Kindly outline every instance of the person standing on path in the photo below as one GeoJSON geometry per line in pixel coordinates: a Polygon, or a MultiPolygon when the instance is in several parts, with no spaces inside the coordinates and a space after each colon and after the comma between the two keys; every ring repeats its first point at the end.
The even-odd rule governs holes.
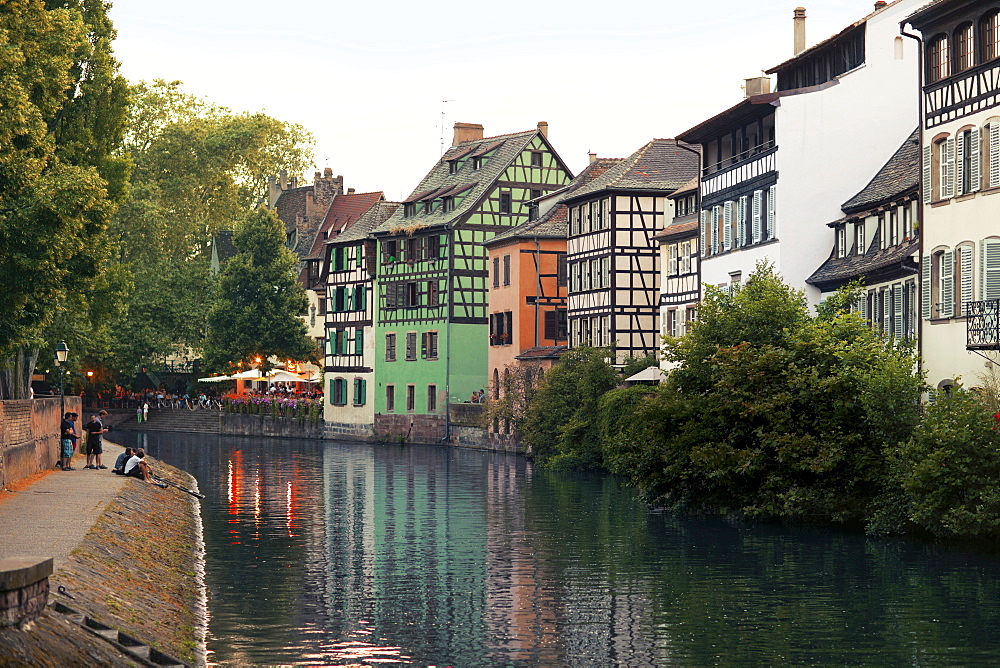
{"type": "Polygon", "coordinates": [[[73,413],[67,411],[61,420],[60,431],[60,438],[61,456],[60,463],[63,471],[70,471],[75,470],[69,465],[73,456],[75,447],[75,442],[77,438],[72,420],[73,413]]]}
{"type": "Polygon", "coordinates": [[[143,403],[142,412],[143,422],[148,422],[148,416],[149,404],[148,400],[143,403]]]}
{"type": "Polygon", "coordinates": [[[88,435],[87,440],[88,445],[87,464],[84,469],[106,469],[107,467],[102,464],[101,456],[103,452],[102,441],[102,435],[107,431],[96,414],[92,414],[89,422],[85,427],[88,435]]]}

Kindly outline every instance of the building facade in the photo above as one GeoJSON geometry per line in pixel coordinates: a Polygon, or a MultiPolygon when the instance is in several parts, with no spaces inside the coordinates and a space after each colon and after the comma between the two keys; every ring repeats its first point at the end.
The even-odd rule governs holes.
{"type": "Polygon", "coordinates": [[[567,197],[563,203],[569,211],[567,253],[569,280],[568,319],[571,346],[615,347],[615,364],[624,364],[630,357],[642,357],[659,351],[659,305],[660,301],[659,244],[654,237],[673,217],[673,202],[667,197],[698,174],[698,152],[674,139],[655,139],[567,197]]]}
{"type": "Polygon", "coordinates": [[[465,401],[488,385],[489,314],[487,308],[489,271],[483,242],[528,220],[528,201],[566,185],[573,176],[546,139],[547,123],[527,132],[484,138],[481,125],[456,123],[454,143],[395,214],[372,232],[378,242],[376,337],[376,430],[379,436],[432,442],[448,436],[448,404],[465,401]]]}
{"type": "Polygon", "coordinates": [[[967,387],[980,385],[988,362],[997,362],[1000,345],[998,310],[1000,298],[1000,200],[991,196],[1000,192],[1000,22],[1000,8],[995,1],[937,0],[917,11],[906,22],[922,36],[924,62],[921,69],[922,248],[921,253],[921,355],[930,385],[944,386],[960,378],[967,387]]]}
{"type": "MultiPolygon", "coordinates": [[[[696,177],[680,188],[668,198],[672,202],[673,218],[655,237],[660,246],[660,295],[659,304],[661,337],[678,337],[686,334],[690,325],[695,320],[700,299],[699,238],[698,178],[696,177]]],[[[661,358],[661,367],[665,370],[671,368],[673,364],[661,358]]]]}

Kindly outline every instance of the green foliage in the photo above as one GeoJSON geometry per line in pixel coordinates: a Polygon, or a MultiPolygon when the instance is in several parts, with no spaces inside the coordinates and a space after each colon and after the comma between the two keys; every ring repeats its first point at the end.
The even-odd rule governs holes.
{"type": "Polygon", "coordinates": [[[602,395],[616,386],[618,379],[608,360],[610,353],[607,349],[577,348],[567,352],[553,368],[545,374],[526,412],[522,433],[524,442],[530,446],[533,457],[542,464],[554,467],[575,468],[601,468],[603,464],[600,426],[597,407],[602,395]]]}
{"type": "Polygon", "coordinates": [[[627,378],[647,368],[658,366],[659,363],[654,353],[650,353],[643,357],[631,357],[626,360],[621,374],[623,378],[627,378]]]}
{"type": "Polygon", "coordinates": [[[909,440],[898,451],[902,486],[909,497],[909,518],[919,527],[939,537],[994,538],[1000,536],[1000,436],[998,423],[982,400],[974,393],[956,386],[950,392],[932,391],[923,419],[909,440]]]}
{"type": "Polygon", "coordinates": [[[296,257],[285,245],[284,227],[273,213],[265,209],[258,209],[248,214],[241,228],[233,238],[238,254],[227,262],[221,276],[218,299],[209,313],[205,360],[208,371],[231,371],[231,364],[249,364],[258,358],[265,360],[273,355],[283,359],[318,361],[319,352],[314,341],[307,336],[305,323],[300,316],[309,305],[303,289],[294,272],[296,257]]]}
{"type": "MultiPolygon", "coordinates": [[[[648,495],[669,505],[704,505],[762,516],[819,520],[848,521],[863,519],[887,481],[889,448],[908,437],[918,418],[917,408],[922,382],[914,370],[914,359],[908,347],[885,343],[861,318],[838,307],[825,308],[818,317],[809,317],[803,295],[786,285],[764,264],[732,295],[710,290],[689,336],[667,342],[670,357],[681,364],[639,413],[636,439],[609,445],[608,458],[613,470],[633,475],[648,495]]],[[[846,294],[837,303],[848,304],[852,298],[846,294]]]]}

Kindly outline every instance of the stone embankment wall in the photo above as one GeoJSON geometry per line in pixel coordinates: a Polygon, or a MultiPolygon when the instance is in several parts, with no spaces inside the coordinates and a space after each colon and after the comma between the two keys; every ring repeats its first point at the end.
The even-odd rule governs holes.
{"type": "MultiPolygon", "coordinates": [[[[491,435],[483,423],[485,406],[481,404],[462,403],[450,405],[448,419],[441,415],[380,414],[375,416],[374,437],[369,434],[360,440],[373,440],[385,442],[401,442],[452,446],[473,449],[519,453],[525,451],[515,438],[491,435]]],[[[356,440],[327,431],[327,437],[333,439],[356,440]]]]}
{"type": "MultiPolygon", "coordinates": [[[[0,628],[0,665],[63,666],[140,666],[112,642],[95,635],[52,607],[57,602],[134,640],[191,665],[205,665],[204,636],[206,617],[204,608],[203,557],[198,500],[174,488],[164,489],[130,478],[63,567],[50,576],[50,606],[33,623],[18,627],[0,628]]],[[[152,460],[156,473],[191,489],[196,483],[188,474],[152,460]]],[[[72,508],[67,508],[67,521],[72,521],[72,508]]]]}
{"type": "Polygon", "coordinates": [[[226,435],[279,437],[290,438],[322,439],[324,434],[323,425],[321,421],[314,422],[292,418],[285,418],[262,415],[233,414],[223,413],[221,423],[221,434],[226,435]]]}
{"type": "MultiPolygon", "coordinates": [[[[30,400],[14,400],[0,401],[0,488],[29,476],[39,471],[51,468],[59,458],[60,450],[59,428],[61,419],[59,397],[49,397],[30,400]]],[[[80,397],[68,395],[65,399],[65,411],[82,413],[80,397]]],[[[78,431],[82,431],[82,421],[77,422],[78,431]]]]}

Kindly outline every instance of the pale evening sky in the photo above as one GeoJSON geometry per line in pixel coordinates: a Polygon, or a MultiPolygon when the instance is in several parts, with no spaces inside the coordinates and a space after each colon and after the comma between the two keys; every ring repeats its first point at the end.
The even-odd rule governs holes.
{"type": "Polygon", "coordinates": [[[452,1],[364,3],[240,0],[175,0],[157,4],[144,0],[116,0],[110,14],[118,33],[115,50],[123,74],[131,81],[159,79],[184,81],[184,90],[237,111],[264,111],[279,119],[303,125],[315,135],[316,170],[329,166],[359,192],[383,190],[389,200],[408,195],[440,155],[442,107],[445,113],[445,146],[449,145],[454,121],[483,123],[486,136],[532,129],[540,119],[549,122],[549,139],[575,174],[585,166],[589,150],[603,157],[625,157],[653,138],[672,137],[740,101],[742,83],[792,56],[792,12],[800,4],[807,7],[807,45],[823,40],[871,12],[875,4],[866,0],[825,0],[821,3],[720,0],[693,2],[634,0],[598,3],[514,0],[480,4],[452,1]]]}

